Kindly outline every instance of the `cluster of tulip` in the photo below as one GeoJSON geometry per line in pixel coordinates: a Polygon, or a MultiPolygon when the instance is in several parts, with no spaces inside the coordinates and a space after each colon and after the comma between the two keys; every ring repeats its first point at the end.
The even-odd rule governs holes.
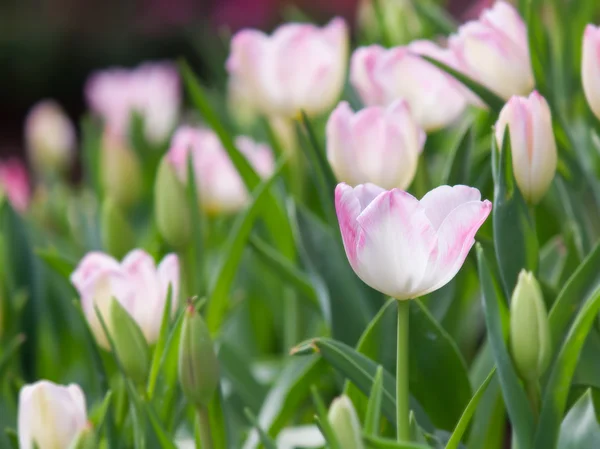
{"type": "MultiPolygon", "coordinates": [[[[17,299],[22,290],[35,299],[39,291],[32,260],[43,260],[46,275],[75,289],[86,330],[74,325],[58,346],[68,344],[72,331],[88,337],[103,400],[88,416],[85,396],[78,384],[63,386],[44,380],[22,386],[18,398],[18,447],[40,449],[110,447],[231,447],[258,448],[330,447],[334,449],[459,447],[500,449],[510,428],[514,449],[595,448],[600,442],[594,389],[600,388],[600,370],[588,357],[600,357],[600,331],[592,326],[600,308],[600,248],[598,159],[589,148],[600,148],[591,116],[567,96],[566,69],[555,62],[563,41],[548,39],[542,17],[530,9],[526,23],[514,6],[502,0],[443,40],[418,40],[392,48],[373,44],[356,48],[349,58],[349,30],[338,17],[324,26],[285,23],[270,34],[244,29],[233,36],[227,61],[229,117],[215,113],[213,102],[186,64],[155,63],[100,72],[90,77],[85,93],[92,116],[82,124],[82,156],[86,186],[70,193],[63,178],[73,161],[77,143],[75,129],[56,102],[43,101],[30,112],[25,129],[29,157],[37,182],[32,195],[26,170],[14,159],[0,165],[0,183],[8,199],[2,205],[4,260],[28,260],[0,279],[3,294],[17,299]],[[281,356],[275,369],[236,352],[252,351],[258,359],[279,349],[257,350],[261,337],[278,340],[296,357],[281,356]],[[203,121],[181,115],[180,76],[203,121]],[[340,391],[326,367],[330,366],[346,381],[342,393],[327,410],[315,384],[331,397],[340,391]],[[305,425],[303,408],[312,390],[319,426],[305,425]],[[251,429],[232,411],[246,402],[251,429]],[[252,276],[258,285],[257,300],[251,298],[252,276]],[[584,120],[564,119],[574,109],[584,120]],[[36,241],[37,251],[17,243],[36,241]],[[468,258],[479,234],[476,257],[468,258]],[[269,146],[248,135],[266,136],[269,146]],[[546,64],[554,67],[553,77],[546,76],[546,64]],[[348,65],[351,92],[345,92],[348,65]],[[380,310],[377,299],[391,297],[380,310]]],[[[54,380],[81,379],[81,371],[30,369],[29,358],[49,349],[39,336],[17,364],[22,337],[0,313],[0,336],[9,343],[0,360],[0,382],[32,381],[47,371],[54,380]]],[[[582,91],[591,110],[600,120],[600,29],[588,24],[583,37],[581,80],[570,85],[573,98],[582,91]]],[[[36,321],[48,308],[35,301],[23,309],[14,298],[8,309],[17,322],[36,321]]],[[[443,11],[429,4],[427,17],[444,30],[443,11]]],[[[552,25],[564,31],[555,6],[552,25]]]]}

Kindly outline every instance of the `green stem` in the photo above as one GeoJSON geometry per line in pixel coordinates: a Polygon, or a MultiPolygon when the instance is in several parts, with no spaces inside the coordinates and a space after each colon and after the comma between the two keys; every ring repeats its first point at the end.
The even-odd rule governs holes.
{"type": "Polygon", "coordinates": [[[210,420],[209,412],[207,407],[198,407],[197,410],[199,430],[199,436],[202,449],[213,449],[213,443],[211,431],[210,420]]]}
{"type": "Polygon", "coordinates": [[[406,300],[397,300],[398,314],[397,341],[396,392],[397,434],[398,441],[410,441],[409,407],[409,319],[410,301],[406,300]]]}
{"type": "Polygon", "coordinates": [[[525,384],[526,393],[528,398],[536,421],[538,420],[540,409],[540,395],[539,386],[537,381],[526,381],[525,384]]]}

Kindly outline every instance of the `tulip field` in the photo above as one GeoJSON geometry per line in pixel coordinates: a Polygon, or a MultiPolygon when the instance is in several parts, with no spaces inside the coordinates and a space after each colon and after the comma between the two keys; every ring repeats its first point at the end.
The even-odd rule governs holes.
{"type": "Polygon", "coordinates": [[[596,449],[600,448],[600,26],[600,3],[596,0],[499,0],[461,24],[436,0],[364,0],[355,25],[339,17],[317,22],[300,13],[268,32],[249,28],[218,35],[202,69],[189,59],[145,61],[134,67],[108,67],[90,73],[82,93],[87,112],[75,123],[56,100],[40,98],[22,125],[27,157],[0,160],[0,448],[19,449],[596,449]]]}

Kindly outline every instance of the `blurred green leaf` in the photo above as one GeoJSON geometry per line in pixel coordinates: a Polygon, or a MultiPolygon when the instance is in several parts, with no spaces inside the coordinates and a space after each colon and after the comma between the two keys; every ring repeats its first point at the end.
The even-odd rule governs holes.
{"type": "Polygon", "coordinates": [[[168,288],[167,296],[162,315],[160,331],[159,336],[153,351],[152,359],[150,369],[146,394],[149,399],[153,397],[156,384],[169,332],[170,318],[172,311],[172,300],[173,286],[170,284],[168,288]]]}
{"type": "Polygon", "coordinates": [[[245,409],[245,413],[248,419],[251,423],[253,427],[257,430],[260,439],[265,448],[266,449],[278,449],[275,443],[267,434],[262,428],[258,422],[256,418],[249,409],[245,409]]]}
{"type": "Polygon", "coordinates": [[[0,353],[0,380],[1,382],[4,378],[5,373],[8,368],[21,347],[25,340],[25,335],[19,334],[15,336],[2,347],[0,353]]]}
{"type": "Polygon", "coordinates": [[[472,157],[474,151],[475,139],[475,132],[472,120],[466,120],[462,126],[460,133],[462,137],[457,142],[452,151],[447,164],[443,179],[443,183],[451,186],[459,184],[469,185],[469,183],[471,173],[472,157]]]}
{"type": "Polygon", "coordinates": [[[55,249],[38,249],[35,250],[35,254],[39,257],[54,271],[68,281],[76,266],[76,262],[60,254],[55,249]]]}
{"type": "Polygon", "coordinates": [[[379,449],[431,449],[430,446],[426,445],[408,442],[400,442],[393,440],[376,437],[365,435],[364,440],[368,448],[379,449]]]}
{"type": "Polygon", "coordinates": [[[99,407],[94,411],[93,415],[90,416],[90,420],[96,430],[99,434],[102,430],[108,415],[112,400],[113,396],[113,392],[110,390],[108,390],[105,395],[103,400],[99,407]]]}
{"type": "Polygon", "coordinates": [[[377,368],[370,393],[364,421],[364,432],[369,435],[377,436],[379,432],[381,410],[383,389],[383,366],[379,365],[377,368]]]}
{"type": "Polygon", "coordinates": [[[591,390],[587,390],[569,411],[561,424],[560,435],[558,442],[557,449],[595,449],[600,447],[600,426],[597,420],[591,390]]]}
{"type": "Polygon", "coordinates": [[[311,393],[316,410],[316,419],[319,427],[330,449],[345,449],[340,447],[340,443],[329,421],[327,408],[326,408],[323,400],[318,392],[317,388],[313,385],[311,388],[311,393]]]}
{"type": "Polygon", "coordinates": [[[187,249],[184,249],[184,256],[183,260],[186,280],[187,285],[186,294],[191,296],[204,294],[205,284],[204,279],[205,275],[204,266],[204,261],[206,257],[204,241],[205,218],[201,211],[201,204],[198,192],[197,183],[191,152],[190,151],[186,165],[188,182],[186,188],[187,199],[191,222],[191,243],[187,249]]]}
{"type": "Polygon", "coordinates": [[[454,33],[459,25],[445,8],[434,1],[428,0],[412,1],[411,4],[419,14],[421,16],[434,26],[434,34],[439,34],[446,35],[454,33]]]}

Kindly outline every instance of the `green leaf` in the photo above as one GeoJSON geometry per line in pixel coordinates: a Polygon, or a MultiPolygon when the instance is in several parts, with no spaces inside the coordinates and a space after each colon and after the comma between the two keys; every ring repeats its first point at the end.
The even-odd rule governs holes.
{"type": "Polygon", "coordinates": [[[219,386],[208,407],[209,409],[209,416],[211,429],[211,433],[215,449],[220,448],[228,448],[228,437],[230,434],[228,430],[226,419],[223,408],[223,396],[221,386],[219,386]]]}
{"type": "Polygon", "coordinates": [[[101,198],[100,173],[100,159],[103,127],[95,121],[94,117],[86,116],[82,120],[80,125],[81,133],[81,149],[83,168],[84,173],[88,183],[94,190],[97,196],[101,198]]]}
{"type": "Polygon", "coordinates": [[[583,306],[577,315],[552,366],[550,374],[544,390],[543,399],[538,428],[535,439],[534,449],[542,449],[555,447],[558,439],[560,426],[567,400],[572,378],[576,368],[580,353],[582,349],[587,335],[600,309],[600,287],[586,298],[583,306]]]}
{"type": "Polygon", "coordinates": [[[506,102],[496,94],[484,86],[463,73],[458,71],[447,65],[433,58],[426,56],[421,56],[421,57],[450,75],[460,82],[478,96],[484,103],[488,105],[493,112],[499,113],[506,102]]]}
{"type": "Polygon", "coordinates": [[[461,137],[453,149],[451,155],[448,159],[447,167],[445,171],[443,184],[452,185],[462,184],[469,185],[472,161],[472,156],[474,152],[475,138],[475,131],[472,120],[467,120],[463,125],[460,133],[461,137]]]}
{"type": "Polygon", "coordinates": [[[100,433],[109,413],[109,410],[113,396],[113,392],[110,390],[108,390],[100,406],[94,412],[90,417],[90,420],[94,426],[96,432],[100,433]]]}
{"type": "Polygon", "coordinates": [[[7,437],[11,445],[11,449],[19,449],[18,435],[15,429],[11,428],[6,428],[5,430],[5,434],[7,437]]]}
{"type": "Polygon", "coordinates": [[[186,192],[191,223],[191,244],[185,253],[184,262],[184,267],[187,271],[186,273],[188,288],[187,294],[191,296],[198,295],[203,295],[205,286],[204,279],[205,273],[203,263],[205,259],[204,230],[205,218],[201,212],[201,205],[197,187],[198,180],[196,180],[191,153],[190,152],[187,162],[187,176],[188,182],[186,188],[186,192]]]}
{"type": "Polygon", "coordinates": [[[269,200],[269,190],[275,180],[279,175],[286,160],[282,160],[278,164],[274,172],[270,178],[260,183],[254,192],[252,202],[243,213],[238,216],[230,232],[221,254],[214,279],[209,289],[210,297],[206,314],[206,322],[211,334],[215,334],[220,330],[229,306],[229,293],[247,241],[255,221],[260,212],[263,211],[269,200]]]}
{"type": "Polygon", "coordinates": [[[4,375],[10,364],[13,359],[18,352],[25,340],[25,336],[22,334],[18,334],[12,338],[9,342],[5,344],[0,355],[0,381],[4,380],[4,375]]]}
{"type": "Polygon", "coordinates": [[[523,269],[533,272],[537,272],[539,253],[536,231],[527,207],[514,178],[509,134],[507,129],[504,136],[502,149],[498,155],[495,135],[492,136],[492,160],[499,162],[494,164],[495,181],[493,210],[494,242],[500,273],[506,296],[510,297],[516,284],[519,272],[523,269]]]}
{"type": "Polygon", "coordinates": [[[379,449],[431,449],[430,446],[415,443],[407,442],[399,442],[394,440],[365,435],[364,440],[368,448],[379,449]]]}
{"type": "Polygon", "coordinates": [[[505,403],[515,433],[517,444],[524,448],[530,447],[534,434],[534,418],[525,392],[516,373],[506,346],[504,330],[507,326],[508,312],[503,294],[491,272],[483,250],[478,243],[477,248],[477,255],[485,318],[489,341],[495,361],[505,403]]]}
{"type": "Polygon", "coordinates": [[[457,449],[463,436],[466,431],[469,424],[488,386],[495,374],[496,369],[493,369],[477,390],[465,409],[452,434],[450,439],[447,444],[445,449],[457,449]]]}
{"type": "Polygon", "coordinates": [[[244,410],[246,416],[251,423],[254,428],[258,431],[259,436],[262,443],[265,447],[265,449],[277,449],[275,442],[271,439],[261,427],[256,418],[248,408],[244,410]]]}
{"type": "Polygon", "coordinates": [[[330,448],[331,449],[342,449],[335,433],[328,418],[328,413],[323,400],[319,394],[317,388],[313,385],[311,388],[311,393],[316,410],[316,417],[318,425],[330,448]]]}
{"type": "Polygon", "coordinates": [[[57,250],[51,248],[47,249],[38,249],[35,250],[35,254],[46,263],[46,265],[67,280],[69,280],[71,275],[75,269],[77,263],[64,255],[59,254],[57,250]]]}
{"type": "Polygon", "coordinates": [[[435,34],[449,35],[455,32],[458,26],[456,22],[450,14],[440,5],[437,2],[429,0],[414,1],[411,4],[419,14],[435,27],[435,34]]]}
{"type": "Polygon", "coordinates": [[[151,366],[148,381],[147,390],[146,394],[149,399],[153,397],[160,368],[167,341],[169,330],[170,319],[172,308],[172,292],[173,292],[171,283],[168,288],[166,300],[161,321],[161,325],[158,339],[153,351],[151,366]]]}
{"type": "Polygon", "coordinates": [[[587,390],[578,400],[569,411],[561,424],[560,435],[558,442],[557,449],[595,449],[600,447],[600,425],[597,420],[591,390],[587,390]]]}
{"type": "Polygon", "coordinates": [[[364,424],[364,432],[369,435],[377,436],[380,424],[380,418],[382,401],[383,387],[383,367],[379,364],[375,375],[370,393],[365,417],[364,424]]]}

